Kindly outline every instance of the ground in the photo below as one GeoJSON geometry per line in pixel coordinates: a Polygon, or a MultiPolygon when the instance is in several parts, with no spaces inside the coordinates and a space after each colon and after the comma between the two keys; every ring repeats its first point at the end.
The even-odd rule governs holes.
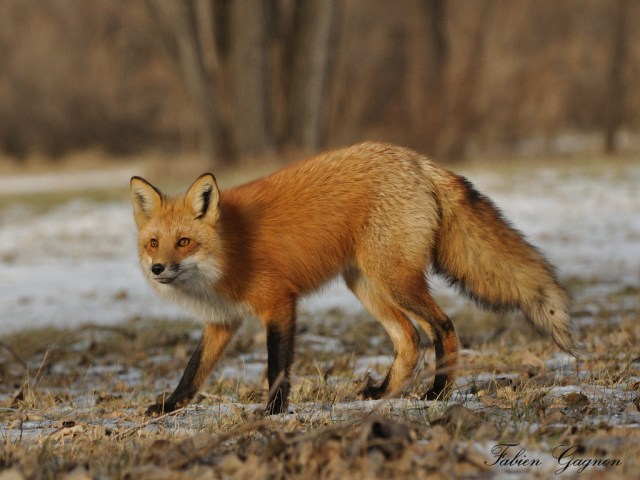
{"type": "Polygon", "coordinates": [[[419,399],[428,387],[434,365],[431,346],[425,338],[425,369],[403,399],[360,401],[356,391],[370,377],[381,380],[394,355],[382,328],[362,310],[343,285],[336,283],[301,303],[290,413],[272,417],[261,416],[266,394],[266,341],[260,324],[246,322],[194,404],[172,415],[154,419],[144,417],[145,407],[174,387],[200,334],[200,325],[177,308],[156,299],[137,268],[134,227],[126,190],[130,170],[112,172],[78,190],[79,176],[32,174],[13,184],[8,177],[0,179],[0,327],[0,478],[418,478],[427,477],[546,478],[555,474],[569,478],[637,478],[640,446],[640,216],[640,162],[622,158],[565,159],[537,162],[498,162],[464,165],[459,169],[498,204],[506,215],[558,267],[560,279],[576,298],[572,317],[592,359],[578,361],[560,352],[550,339],[539,335],[517,314],[483,312],[440,281],[433,282],[434,295],[455,324],[463,345],[458,382],[451,399],[431,402],[419,399]]]}

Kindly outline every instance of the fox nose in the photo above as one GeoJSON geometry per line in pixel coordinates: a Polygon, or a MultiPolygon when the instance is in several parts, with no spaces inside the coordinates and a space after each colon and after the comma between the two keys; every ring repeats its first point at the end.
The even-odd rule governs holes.
{"type": "Polygon", "coordinates": [[[165,266],[162,264],[157,263],[152,265],[151,270],[155,275],[159,275],[160,274],[165,270],[165,266]]]}

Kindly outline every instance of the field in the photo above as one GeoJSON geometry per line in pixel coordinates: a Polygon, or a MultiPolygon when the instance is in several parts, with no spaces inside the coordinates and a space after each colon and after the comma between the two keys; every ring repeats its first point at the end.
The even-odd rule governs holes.
{"type": "Polygon", "coordinates": [[[367,401],[357,399],[357,390],[370,378],[381,380],[392,360],[392,347],[381,326],[368,316],[338,281],[301,303],[290,413],[266,418],[261,413],[266,395],[266,337],[258,322],[247,320],[195,403],[171,415],[153,419],[144,416],[144,409],[160,395],[172,392],[198,339],[201,327],[180,310],[155,298],[138,271],[134,229],[126,188],[130,171],[88,174],[103,179],[80,191],[72,190],[85,178],[66,174],[45,178],[37,173],[13,184],[7,176],[0,183],[0,234],[0,480],[60,478],[184,479],[199,478],[485,478],[638,478],[640,440],[640,162],[624,158],[548,159],[539,165],[505,162],[464,165],[459,169],[500,206],[507,217],[559,267],[559,276],[575,298],[573,318],[592,359],[580,362],[560,352],[550,339],[537,334],[518,314],[496,314],[480,310],[441,281],[433,281],[434,294],[457,328],[463,348],[456,390],[448,401],[434,402],[420,400],[431,380],[434,363],[427,339],[424,371],[403,398],[367,401]]]}

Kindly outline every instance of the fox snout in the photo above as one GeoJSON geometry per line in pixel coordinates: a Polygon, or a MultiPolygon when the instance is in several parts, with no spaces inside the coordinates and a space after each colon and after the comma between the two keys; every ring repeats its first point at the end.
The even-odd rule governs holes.
{"type": "Polygon", "coordinates": [[[169,284],[173,282],[180,275],[181,271],[179,265],[168,265],[163,263],[155,262],[157,263],[152,263],[149,269],[153,275],[153,279],[158,282],[164,284],[169,284]]]}
{"type": "Polygon", "coordinates": [[[159,263],[156,263],[151,266],[151,270],[155,275],[159,275],[165,270],[165,266],[164,265],[159,263]]]}

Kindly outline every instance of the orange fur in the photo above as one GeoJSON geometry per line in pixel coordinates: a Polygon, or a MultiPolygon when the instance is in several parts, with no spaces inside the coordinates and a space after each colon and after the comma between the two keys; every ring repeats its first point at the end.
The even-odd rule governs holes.
{"type": "Polygon", "coordinates": [[[552,266],[510,226],[487,198],[476,192],[465,179],[438,166],[414,151],[391,145],[365,143],[298,162],[262,179],[220,192],[212,175],[201,175],[184,196],[166,197],[139,176],[132,179],[131,188],[141,266],[157,292],[188,307],[205,321],[235,328],[244,316],[256,316],[267,328],[269,357],[270,413],[286,410],[289,369],[293,356],[293,338],[295,331],[295,306],[298,298],[340,274],[368,311],[382,322],[393,341],[397,356],[383,384],[365,389],[365,396],[399,395],[415,374],[421,359],[417,334],[411,317],[432,337],[436,352],[436,378],[429,399],[447,394],[454,382],[458,343],[452,323],[429,295],[426,271],[430,264],[482,304],[494,308],[519,308],[535,325],[549,332],[560,346],[573,353],[581,352],[570,331],[569,297],[556,279],[552,266]]]}

